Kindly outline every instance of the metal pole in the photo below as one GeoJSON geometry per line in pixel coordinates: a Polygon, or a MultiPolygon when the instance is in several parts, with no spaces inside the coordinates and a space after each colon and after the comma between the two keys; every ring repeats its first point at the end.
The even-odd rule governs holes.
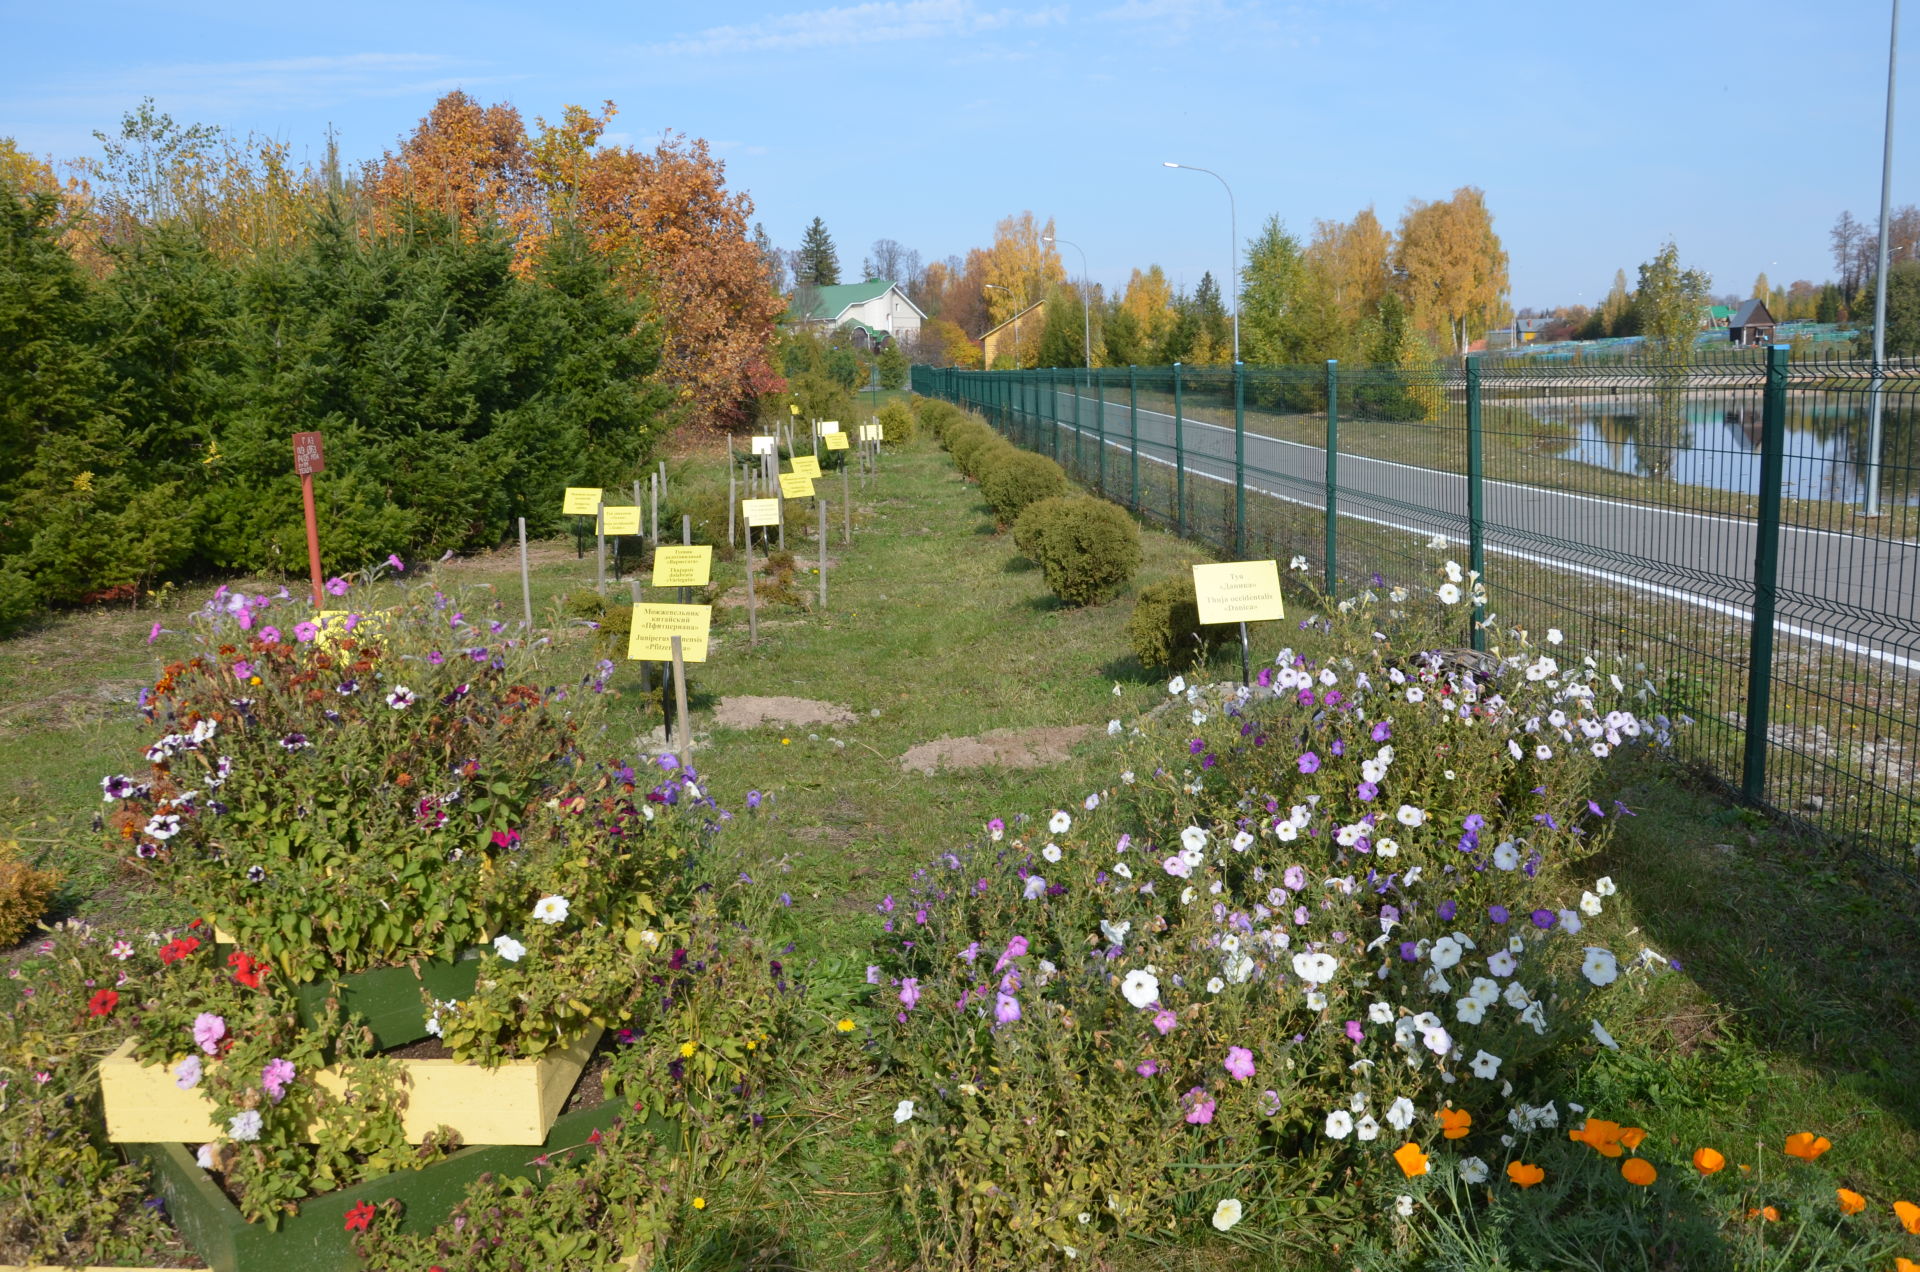
{"type": "Polygon", "coordinates": [[[1176,362],[1172,366],[1174,394],[1174,444],[1176,460],[1176,535],[1183,538],[1186,534],[1186,512],[1183,428],[1183,388],[1180,363],[1176,362]]]}
{"type": "Polygon", "coordinates": [[[1129,508],[1137,514],[1139,509],[1138,407],[1137,398],[1137,367],[1130,364],[1128,380],[1129,396],[1130,450],[1129,508]]]}
{"type": "MultiPolygon", "coordinates": [[[[1469,530],[1470,585],[1476,590],[1484,583],[1485,558],[1484,551],[1484,509],[1482,401],[1481,369],[1479,357],[1470,357],[1466,360],[1467,450],[1467,507],[1469,530]]],[[[1473,609],[1472,648],[1481,651],[1486,649],[1485,606],[1476,603],[1473,609]]]]}
{"type": "Polygon", "coordinates": [[[827,539],[828,501],[824,498],[817,500],[818,513],[819,581],[820,606],[824,613],[827,602],[827,539]]]}
{"type": "Polygon", "coordinates": [[[729,462],[728,529],[729,547],[735,544],[737,500],[737,472],[734,468],[730,457],[729,462]]]}
{"type": "Polygon", "coordinates": [[[526,624],[531,628],[533,621],[525,517],[518,517],[519,556],[520,571],[523,591],[523,605],[526,624]]]}
{"type": "Polygon", "coordinates": [[[751,534],[751,527],[747,527],[745,539],[745,554],[747,605],[749,615],[750,645],[757,646],[757,613],[754,582],[754,570],[751,534]]]}
{"type": "Polygon", "coordinates": [[[1766,787],[1769,715],[1779,551],[1779,541],[1789,348],[1782,345],[1769,346],[1763,402],[1763,425],[1758,514],[1756,535],[1743,766],[1742,794],[1749,802],[1763,801],[1766,787]]]}
{"type": "Polygon", "coordinates": [[[843,545],[851,545],[851,510],[849,465],[843,460],[841,468],[843,483],[843,545]]]}
{"type": "Polygon", "coordinates": [[[1234,368],[1235,468],[1234,516],[1235,522],[1234,549],[1236,559],[1244,559],[1246,554],[1245,486],[1244,364],[1236,360],[1234,368]]]}
{"type": "Polygon", "coordinates": [[[1202,172],[1215,177],[1227,192],[1230,204],[1230,223],[1232,274],[1231,283],[1233,299],[1233,359],[1236,364],[1240,363],[1238,267],[1237,205],[1230,185],[1220,174],[1209,169],[1166,161],[1164,167],[1202,172]]]}
{"type": "Polygon", "coordinates": [[[1106,498],[1105,477],[1106,464],[1104,378],[1093,371],[1089,371],[1089,377],[1095,381],[1096,395],[1096,435],[1098,455],[1096,467],[1097,475],[1097,486],[1102,497],[1106,498]]]}
{"type": "Polygon", "coordinates": [[[1084,433],[1082,422],[1083,399],[1080,390],[1077,368],[1069,372],[1074,389],[1073,398],[1074,409],[1073,424],[1075,433],[1074,454],[1075,476],[1077,480],[1084,480],[1083,439],[1084,433]]]}
{"type": "Polygon", "coordinates": [[[1330,597],[1335,596],[1337,583],[1338,413],[1338,359],[1327,359],[1326,366],[1327,419],[1325,451],[1325,559],[1323,575],[1326,594],[1330,597]]]}
{"type": "Polygon", "coordinates": [[[1883,150],[1882,190],[1879,215],[1869,431],[1864,516],[1880,516],[1880,490],[1887,285],[1890,239],[1890,190],[1899,0],[1893,0],[1889,45],[1889,60],[1883,150]]]}

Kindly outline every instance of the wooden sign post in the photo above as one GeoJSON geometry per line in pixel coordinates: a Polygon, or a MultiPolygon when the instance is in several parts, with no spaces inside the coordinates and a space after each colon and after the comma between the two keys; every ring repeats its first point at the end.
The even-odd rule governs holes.
{"type": "Polygon", "coordinates": [[[533,622],[533,612],[531,600],[525,517],[518,517],[519,560],[521,580],[523,589],[523,604],[526,623],[531,630],[533,622]]]}
{"type": "Polygon", "coordinates": [[[689,719],[685,673],[685,666],[682,655],[682,637],[674,634],[670,639],[672,663],[674,672],[676,705],[679,722],[679,758],[684,765],[691,762],[691,728],[689,719]]]}
{"type": "Polygon", "coordinates": [[[819,587],[820,607],[824,613],[827,602],[827,523],[828,515],[827,500],[821,498],[818,502],[819,587]]]}
{"type": "Polygon", "coordinates": [[[750,634],[750,643],[757,645],[757,620],[752,551],[752,528],[774,525],[780,521],[781,501],[773,498],[743,500],[742,508],[746,529],[746,571],[750,634]]]}
{"type": "Polygon", "coordinates": [[[303,506],[309,561],[313,605],[316,611],[324,610],[321,560],[317,532],[317,523],[313,489],[313,475],[324,471],[322,436],[317,430],[293,434],[295,469],[301,481],[303,506]]]}
{"type": "Polygon", "coordinates": [[[596,508],[595,520],[596,524],[596,592],[604,596],[605,590],[606,539],[604,503],[596,508]]]}
{"type": "Polygon", "coordinates": [[[834,431],[826,435],[826,443],[829,450],[843,452],[840,470],[842,475],[843,497],[843,544],[851,544],[851,517],[850,484],[851,455],[847,453],[849,449],[849,444],[846,434],[837,431],[837,423],[834,431]]]}
{"type": "Polygon", "coordinates": [[[1198,564],[1192,567],[1198,605],[1199,622],[1204,625],[1235,623],[1239,625],[1243,672],[1243,686],[1249,684],[1250,674],[1247,622],[1283,620],[1284,614],[1276,560],[1198,564]]]}

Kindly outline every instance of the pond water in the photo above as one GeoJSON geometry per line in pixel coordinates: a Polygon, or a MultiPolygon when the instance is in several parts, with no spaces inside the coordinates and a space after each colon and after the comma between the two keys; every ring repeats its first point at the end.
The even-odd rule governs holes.
{"type": "MultiPolygon", "coordinates": [[[[1731,406],[1724,397],[1684,404],[1685,421],[1676,438],[1653,439],[1652,402],[1626,399],[1535,409],[1537,417],[1573,428],[1574,435],[1559,457],[1623,474],[1667,477],[1676,482],[1756,495],[1760,474],[1761,406],[1756,394],[1731,406]]],[[[1864,498],[1864,464],[1869,426],[1865,394],[1842,398],[1790,400],[1782,492],[1788,498],[1854,503],[1864,498]]],[[[1906,393],[1883,405],[1882,499],[1920,504],[1920,471],[1916,470],[1915,437],[1920,431],[1920,409],[1906,393]]]]}

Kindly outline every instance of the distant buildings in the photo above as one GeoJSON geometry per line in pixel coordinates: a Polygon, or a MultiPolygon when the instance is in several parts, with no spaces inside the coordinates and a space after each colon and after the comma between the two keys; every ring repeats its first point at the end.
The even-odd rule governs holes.
{"type": "Polygon", "coordinates": [[[869,279],[860,283],[797,288],[792,298],[786,321],[826,329],[852,328],[855,346],[864,349],[879,349],[892,342],[909,346],[916,344],[925,315],[894,281],[869,279]]]}
{"type": "Polygon", "coordinates": [[[1020,362],[1020,349],[1031,350],[1037,341],[1045,320],[1046,300],[1036,302],[984,333],[980,339],[983,355],[983,366],[992,370],[998,357],[1006,355],[1013,364],[1020,362]],[[1020,347],[1016,349],[1016,339],[1020,347]]]}
{"type": "Polygon", "coordinates": [[[1763,299],[1755,298],[1744,302],[1731,316],[1727,324],[1730,340],[1736,347],[1759,347],[1773,344],[1777,325],[1763,299]]]}

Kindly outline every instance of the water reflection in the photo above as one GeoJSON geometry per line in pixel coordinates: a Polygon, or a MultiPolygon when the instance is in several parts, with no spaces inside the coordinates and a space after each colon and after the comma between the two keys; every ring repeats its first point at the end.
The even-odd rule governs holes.
{"type": "MultiPolygon", "coordinates": [[[[1571,427],[1575,432],[1559,457],[1620,473],[1653,477],[1751,495],[1758,491],[1762,416],[1759,394],[1730,404],[1724,395],[1678,405],[1663,428],[1656,401],[1648,398],[1611,398],[1602,403],[1542,404],[1533,410],[1537,418],[1571,427]]],[[[1790,399],[1782,493],[1791,498],[1851,503],[1863,499],[1868,418],[1865,393],[1790,399]]],[[[1920,503],[1920,473],[1916,473],[1915,439],[1920,430],[1920,408],[1904,393],[1883,406],[1882,499],[1911,504],[1920,503]]]]}

